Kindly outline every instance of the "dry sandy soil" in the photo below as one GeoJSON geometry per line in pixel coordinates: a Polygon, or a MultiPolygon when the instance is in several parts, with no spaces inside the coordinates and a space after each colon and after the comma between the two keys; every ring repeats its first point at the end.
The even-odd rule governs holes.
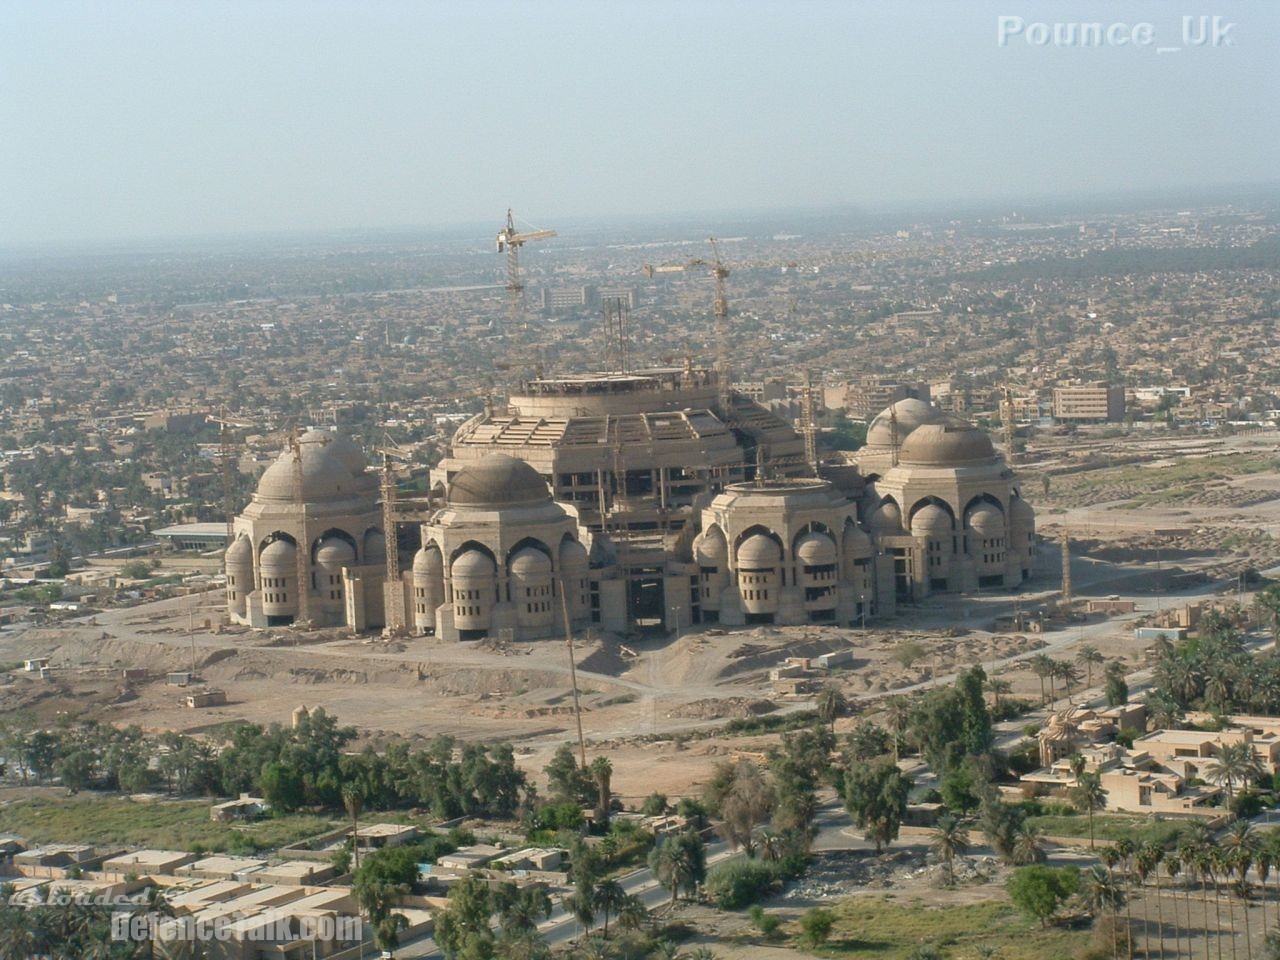
{"type": "MultiPolygon", "coordinates": [[[[63,713],[193,733],[230,721],[287,722],[296,705],[322,706],[373,742],[448,734],[470,739],[512,740],[528,769],[539,770],[556,746],[576,737],[567,647],[559,640],[525,644],[505,650],[474,644],[444,644],[425,637],[387,643],[338,631],[251,630],[222,625],[218,593],[107,611],[90,620],[45,628],[8,628],[0,633],[0,660],[50,656],[54,679],[42,682],[20,671],[0,677],[0,714],[22,709],[49,720],[63,713]],[[227,691],[228,705],[196,711],[182,705],[183,690],[164,685],[164,671],[192,669],[207,683],[227,691]],[[125,685],[119,671],[125,667],[145,667],[151,678],[125,685]]],[[[1049,643],[1052,655],[1069,658],[1083,639],[1136,665],[1141,652],[1128,620],[1065,626],[1039,635],[994,631],[997,616],[1051,605],[1059,585],[1059,550],[1054,542],[1044,544],[1033,579],[1024,592],[929,600],[866,632],[822,626],[691,631],[679,639],[649,638],[624,644],[614,637],[582,637],[576,650],[585,736],[610,747],[617,790],[630,800],[657,790],[680,796],[735,749],[756,749],[776,738],[727,740],[710,734],[727,719],[810,706],[813,699],[774,697],[767,672],[787,656],[807,656],[852,647],[856,661],[832,676],[850,698],[866,702],[896,690],[948,677],[961,667],[1029,654],[1049,643]],[[924,652],[913,661],[903,653],[913,645],[924,652]]],[[[1074,539],[1073,579],[1077,596],[1150,592],[1185,571],[1222,577],[1249,565],[1263,570],[1280,562],[1272,535],[1280,535],[1280,469],[1275,469],[1276,436],[1234,440],[1112,445],[1144,460],[1118,469],[1110,464],[1107,444],[1075,444],[1092,461],[1085,471],[1069,447],[1034,453],[1023,488],[1040,509],[1040,529],[1052,538],[1065,527],[1074,539]],[[1183,468],[1167,503],[1158,496],[1169,465],[1183,468]],[[1050,475],[1050,491],[1042,496],[1041,475],[1050,475]]],[[[1013,663],[998,666],[1019,696],[1038,697],[1039,680],[1013,663]]]]}

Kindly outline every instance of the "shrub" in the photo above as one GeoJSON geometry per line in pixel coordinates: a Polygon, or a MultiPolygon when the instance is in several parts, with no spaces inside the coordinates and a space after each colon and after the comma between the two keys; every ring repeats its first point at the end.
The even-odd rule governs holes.
{"type": "Polygon", "coordinates": [[[765,913],[764,909],[758,904],[754,904],[748,912],[754,925],[768,938],[775,934],[781,923],[780,919],[776,916],[765,913]]]}
{"type": "Polygon", "coordinates": [[[740,860],[718,864],[709,871],[706,882],[706,891],[720,909],[733,910],[743,909],[753,903],[766,893],[779,887],[785,876],[785,869],[779,863],[751,860],[740,860]]]}
{"type": "Polygon", "coordinates": [[[803,941],[808,945],[814,947],[820,946],[826,942],[829,937],[833,927],[835,918],[831,911],[821,908],[813,908],[805,913],[800,920],[803,941]]]}

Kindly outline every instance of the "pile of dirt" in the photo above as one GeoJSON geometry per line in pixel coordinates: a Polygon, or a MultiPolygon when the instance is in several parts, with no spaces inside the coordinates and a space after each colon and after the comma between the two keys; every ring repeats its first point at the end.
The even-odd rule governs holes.
{"type": "Polygon", "coordinates": [[[769,713],[777,709],[776,704],[766,699],[738,697],[702,699],[681,705],[667,712],[666,716],[672,718],[683,718],[703,720],[710,720],[726,718],[737,719],[744,719],[769,713]]]}
{"type": "MultiPolygon", "coordinates": [[[[879,855],[866,851],[832,851],[814,855],[806,875],[788,885],[781,896],[786,900],[821,900],[843,897],[868,889],[900,889],[911,885],[941,887],[947,883],[947,868],[936,855],[916,849],[897,849],[879,855]]],[[[954,858],[952,866],[956,883],[986,883],[991,881],[999,868],[999,862],[993,857],[961,857],[954,858]]]]}

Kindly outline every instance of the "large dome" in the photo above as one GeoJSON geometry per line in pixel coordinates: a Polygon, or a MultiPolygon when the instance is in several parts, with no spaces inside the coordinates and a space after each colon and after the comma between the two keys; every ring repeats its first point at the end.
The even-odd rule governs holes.
{"type": "Polygon", "coordinates": [[[737,553],[737,561],[740,568],[763,567],[769,567],[777,564],[781,559],[781,552],[777,543],[769,537],[761,533],[757,533],[746,539],[739,547],[737,553]]]}
{"type": "Polygon", "coordinates": [[[299,445],[301,456],[301,497],[298,488],[298,471],[293,452],[287,449],[269,466],[260,479],[255,492],[258,499],[286,502],[311,502],[348,497],[357,494],[357,485],[351,471],[332,451],[329,445],[313,442],[299,445]]]}
{"type": "Polygon", "coordinates": [[[302,445],[315,444],[322,447],[345,466],[354,475],[363,473],[367,466],[367,459],[363,450],[356,442],[344,434],[334,431],[314,429],[308,431],[298,439],[302,445]]]}
{"type": "Polygon", "coordinates": [[[984,431],[966,422],[949,417],[945,422],[924,424],[913,431],[902,445],[899,452],[899,463],[927,466],[956,466],[993,461],[996,455],[990,439],[984,431]]]}
{"type": "Polygon", "coordinates": [[[945,418],[945,414],[926,402],[915,398],[906,398],[896,402],[876,416],[869,425],[866,437],[866,447],[891,447],[894,443],[894,426],[893,421],[896,415],[896,438],[899,445],[916,429],[924,424],[940,422],[945,418]]]}
{"type": "Polygon", "coordinates": [[[527,462],[500,454],[492,454],[459,470],[448,487],[448,502],[452,505],[484,507],[498,507],[540,503],[550,500],[550,492],[544,479],[527,462]]]}

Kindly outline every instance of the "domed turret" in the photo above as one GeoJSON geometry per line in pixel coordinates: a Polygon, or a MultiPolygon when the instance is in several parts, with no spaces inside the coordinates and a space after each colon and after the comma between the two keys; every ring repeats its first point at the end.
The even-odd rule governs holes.
{"type": "Polygon", "coordinates": [[[891,500],[886,500],[873,510],[867,521],[871,534],[878,536],[897,536],[905,534],[902,525],[901,511],[897,504],[891,500]]]}
{"type": "Polygon", "coordinates": [[[260,557],[260,566],[266,571],[286,570],[290,572],[296,572],[296,548],[292,542],[282,539],[277,539],[268,544],[262,551],[260,557]]]}
{"type": "Polygon", "coordinates": [[[746,539],[739,547],[737,553],[737,564],[739,568],[764,568],[773,567],[781,561],[781,553],[780,548],[774,540],[763,534],[757,533],[746,539]]]}
{"type": "Polygon", "coordinates": [[[797,543],[795,552],[797,560],[804,566],[829,566],[837,563],[837,552],[834,542],[826,534],[818,532],[811,532],[802,536],[797,543]]]}
{"type": "Polygon", "coordinates": [[[367,564],[386,563],[386,542],[384,534],[380,531],[374,529],[366,532],[363,538],[362,544],[363,562],[367,564]]]}
{"type": "Polygon", "coordinates": [[[414,599],[414,623],[419,633],[434,633],[436,626],[436,611],[444,601],[443,573],[444,567],[441,551],[433,544],[427,544],[415,554],[412,569],[412,576],[414,599]]]}
{"type": "Polygon", "coordinates": [[[440,550],[433,545],[420,548],[415,555],[412,570],[415,575],[428,576],[436,572],[443,573],[443,562],[440,550]]]}
{"type": "Polygon", "coordinates": [[[911,531],[913,536],[922,537],[939,538],[945,535],[949,535],[953,530],[952,518],[943,508],[936,504],[931,503],[917,510],[911,519],[911,531]]]}
{"type": "Polygon", "coordinates": [[[1005,521],[1003,513],[993,504],[984,502],[980,504],[969,513],[968,520],[968,525],[976,534],[985,539],[993,539],[1005,537],[1005,521]]]}
{"type": "Polygon", "coordinates": [[[873,554],[874,549],[869,535],[860,527],[854,524],[849,524],[846,528],[843,540],[843,547],[847,561],[870,558],[873,554]]]}
{"type": "Polygon", "coordinates": [[[274,620],[278,623],[287,622],[286,618],[294,616],[297,610],[298,573],[296,548],[289,540],[277,539],[268,544],[261,552],[259,560],[263,606],[263,612],[270,624],[274,620]]]}
{"type": "Polygon", "coordinates": [[[510,572],[516,576],[549,576],[552,569],[551,559],[540,550],[530,547],[526,547],[513,556],[510,563],[510,572]]]}
{"type": "Polygon", "coordinates": [[[722,568],[727,561],[728,553],[727,541],[723,532],[718,526],[711,526],[698,535],[693,544],[693,550],[696,561],[702,566],[722,568]]]}
{"type": "Polygon", "coordinates": [[[329,569],[339,568],[354,563],[356,558],[354,548],[344,539],[335,536],[331,536],[324,539],[316,549],[316,565],[329,569]]]}
{"type": "Polygon", "coordinates": [[[481,635],[489,629],[493,605],[496,601],[496,570],[493,560],[477,548],[465,551],[455,558],[450,569],[454,601],[454,624],[463,637],[481,635]]]}
{"type": "Polygon", "coordinates": [[[509,565],[511,577],[511,596],[517,607],[517,616],[520,626],[536,628],[548,627],[554,622],[555,614],[552,601],[552,563],[550,558],[540,550],[533,547],[527,547],[522,549],[511,558],[509,565]]]}
{"type": "Polygon", "coordinates": [[[252,545],[247,537],[242,536],[237,538],[226,551],[225,563],[226,588],[228,604],[237,615],[244,616],[246,611],[247,596],[254,588],[253,553],[252,545]]]}

